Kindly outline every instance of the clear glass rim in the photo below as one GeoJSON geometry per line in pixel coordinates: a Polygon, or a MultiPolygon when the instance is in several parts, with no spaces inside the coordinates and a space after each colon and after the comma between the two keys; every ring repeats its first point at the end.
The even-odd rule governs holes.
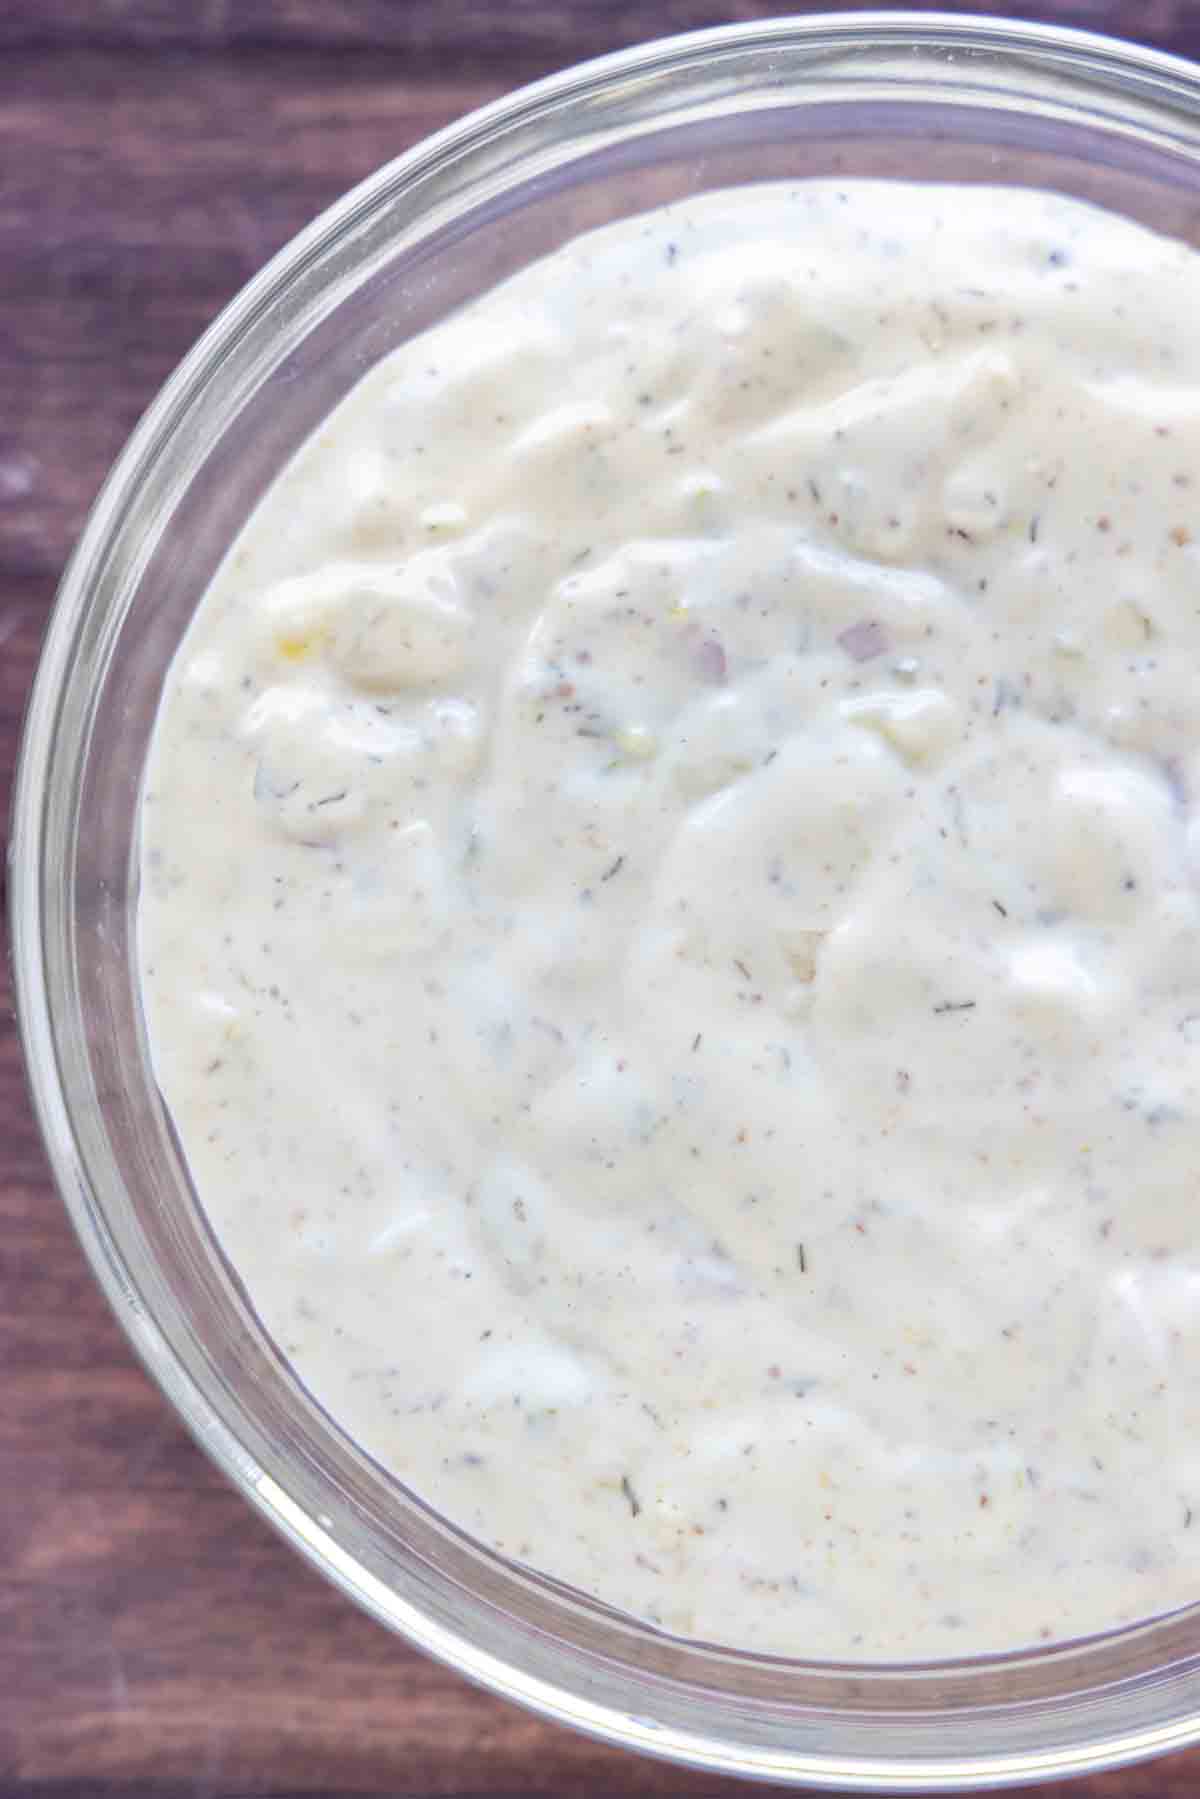
{"type": "Polygon", "coordinates": [[[190,1370],[138,1319],[133,1280],[82,1155],[57,1051],[48,976],[46,901],[53,875],[46,860],[46,812],[58,778],[57,725],[100,570],[110,560],[129,504],[184,428],[230,348],[337,242],[344,241],[397,190],[519,127],[632,81],[654,83],[731,52],[848,51],[1014,54],[1079,83],[1118,87],[1200,148],[1200,74],[1182,59],[1087,32],[1011,20],[915,12],[861,13],[775,19],[717,28],[653,42],[574,66],[467,115],[374,172],[293,239],[228,305],[169,378],[132,434],[96,500],[61,582],[32,689],[14,787],[8,857],[11,951],[17,1016],[33,1104],[58,1188],[102,1288],[137,1353],[206,1452],[285,1537],[351,1598],[424,1650],[478,1683],[545,1716],[608,1742],[709,1771],[832,1789],[889,1792],[983,1789],[1097,1771],[1186,1747],[1200,1739],[1200,1684],[1179,1716],[1148,1728],[1116,1728],[1086,1744],[934,1760],[744,1747],[713,1736],[663,1726],[546,1680],[484,1649],[399,1596],[317,1524],[272,1475],[262,1472],[190,1370]]]}

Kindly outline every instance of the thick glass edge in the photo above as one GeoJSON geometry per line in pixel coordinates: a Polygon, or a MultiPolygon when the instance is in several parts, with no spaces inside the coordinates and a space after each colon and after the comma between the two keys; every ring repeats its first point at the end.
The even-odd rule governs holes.
{"type": "Polygon", "coordinates": [[[295,238],[228,307],[167,382],[114,466],[63,578],[29,703],[14,790],[8,855],[11,947],[17,1013],[34,1107],[59,1188],[99,1282],[141,1358],[206,1450],[295,1546],[359,1603],[459,1672],[515,1701],[602,1739],[709,1770],[859,1791],[978,1790],[1104,1768],[1178,1748],[1200,1737],[1200,1716],[1107,1739],[1089,1748],[933,1762],[814,1758],[736,1750],[716,1739],[661,1728],[532,1678],[425,1619],[337,1545],[250,1459],[136,1303],[116,1245],[90,1191],[60,1080],[46,982],[44,887],[47,814],[63,690],[96,568],[110,555],[127,497],[156,461],[228,347],[299,274],[385,202],[392,190],[558,108],[624,80],[659,80],[706,57],[773,48],[959,50],[1053,57],[1067,77],[1110,76],[1161,106],[1180,105],[1196,137],[1200,92],[1197,74],[1181,60],[1088,34],[1006,21],[912,12],[781,19],[694,33],[601,58],[535,84],[468,116],[379,170],[295,238]]]}

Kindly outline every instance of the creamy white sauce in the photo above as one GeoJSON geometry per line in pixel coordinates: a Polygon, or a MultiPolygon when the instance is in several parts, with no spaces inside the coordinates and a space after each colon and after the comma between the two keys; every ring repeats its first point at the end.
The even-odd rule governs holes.
{"type": "Polygon", "coordinates": [[[277,481],[211,587],[169,677],[146,781],[140,967],[157,1073],[205,1209],[266,1326],[331,1415],[388,1469],[484,1542],[673,1631],[802,1656],[958,1655],[1093,1630],[1200,1597],[1200,559],[1200,258],[1115,217],[1033,192],[821,182],[720,194],[588,235],[389,358],[366,378],[277,481]]]}

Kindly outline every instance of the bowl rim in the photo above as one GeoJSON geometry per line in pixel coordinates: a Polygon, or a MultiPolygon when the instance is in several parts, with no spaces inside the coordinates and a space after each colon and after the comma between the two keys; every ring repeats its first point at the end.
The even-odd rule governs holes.
{"type": "Polygon", "coordinates": [[[9,948],[16,1018],[31,1104],[58,1192],[104,1295],[139,1359],[203,1451],[282,1536],[351,1600],[467,1679],[542,1716],[605,1742],[708,1772],[841,1790],[891,1792],[972,1791],[1103,1770],[1183,1748],[1200,1740],[1200,1704],[1169,1724],[1116,1732],[1084,1746],[959,1758],[952,1763],[746,1749],[703,1734],[669,1729],[535,1676],[444,1626],[392,1591],[314,1522],[268,1473],[249,1480],[236,1434],[188,1369],[157,1336],[138,1328],[129,1273],[81,1156],[56,1053],[46,972],[44,832],[57,720],[92,593],[92,578],[113,545],[130,495],[138,490],[212,379],[227,344],[287,291],[309,264],[376,206],[381,194],[512,128],[634,77],[657,77],[717,54],[791,48],[1025,54],[1080,73],[1149,87],[1152,100],[1190,113],[1200,146],[1200,69],[1180,56],[1090,31],[999,16],[868,10],[771,18],[662,37],[573,64],[468,112],[372,171],[291,238],[226,304],[163,383],[120,451],[93,502],[54,598],[25,711],[12,792],[7,853],[9,948]]]}

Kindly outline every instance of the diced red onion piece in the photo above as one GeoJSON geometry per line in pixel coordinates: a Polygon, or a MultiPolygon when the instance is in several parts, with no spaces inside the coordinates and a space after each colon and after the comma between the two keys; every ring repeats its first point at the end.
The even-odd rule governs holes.
{"type": "Polygon", "coordinates": [[[697,646],[694,652],[694,661],[697,672],[702,679],[714,684],[720,684],[725,681],[727,673],[727,660],[723,646],[714,638],[705,638],[697,646]]]}
{"type": "Polygon", "coordinates": [[[889,638],[883,625],[877,620],[862,620],[849,627],[838,635],[837,642],[854,661],[861,663],[871,660],[887,652],[889,648],[889,638]]]}
{"type": "Polygon", "coordinates": [[[1163,775],[1176,808],[1182,812],[1186,812],[1191,804],[1187,778],[1180,758],[1172,756],[1165,759],[1161,764],[1163,775]]]}

